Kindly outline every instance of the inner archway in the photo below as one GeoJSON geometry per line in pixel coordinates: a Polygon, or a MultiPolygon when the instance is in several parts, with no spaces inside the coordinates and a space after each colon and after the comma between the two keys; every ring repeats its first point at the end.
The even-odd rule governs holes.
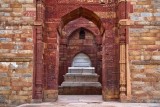
{"type": "Polygon", "coordinates": [[[73,32],[72,32],[70,36],[66,38],[66,44],[60,44],[60,56],[59,75],[59,94],[77,94],[79,95],[101,94],[102,90],[101,86],[102,74],[101,63],[96,63],[99,61],[101,61],[102,56],[97,54],[102,50],[98,48],[98,44],[96,40],[96,36],[90,31],[85,28],[80,27],[73,32]],[[68,91],[68,90],[72,90],[73,91],[68,91]],[[83,38],[80,37],[83,36],[83,38]],[[73,77],[74,75],[74,79],[73,77]]]}
{"type": "Polygon", "coordinates": [[[88,9],[83,7],[80,7],[76,9],[65,15],[61,18],[61,22],[58,28],[58,31],[61,37],[62,34],[63,36],[62,31],[62,30],[66,24],[67,25],[70,21],[72,21],[81,17],[88,19],[88,20],[93,22],[98,28],[100,32],[99,35],[102,36],[103,36],[103,34],[105,30],[103,26],[102,22],[98,15],[97,15],[92,11],[88,9]]]}

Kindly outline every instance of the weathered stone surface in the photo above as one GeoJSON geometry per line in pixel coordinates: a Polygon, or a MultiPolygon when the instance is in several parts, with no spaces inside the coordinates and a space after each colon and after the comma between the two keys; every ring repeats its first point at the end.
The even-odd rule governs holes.
{"type": "Polygon", "coordinates": [[[9,76],[8,75],[7,73],[0,73],[0,78],[5,77],[9,76]]]}
{"type": "Polygon", "coordinates": [[[148,93],[158,89],[159,80],[157,77],[159,74],[159,64],[160,66],[159,57],[159,47],[159,35],[158,37],[160,31],[158,22],[157,18],[160,15],[156,12],[158,11],[159,13],[159,8],[156,3],[160,2],[156,0],[147,1],[149,0],[138,1],[130,0],[133,4],[134,9],[133,13],[130,14],[130,18],[134,21],[136,25],[143,25],[139,27],[137,26],[133,27],[135,28],[130,28],[130,44],[129,49],[130,61],[132,61],[132,66],[131,73],[132,83],[133,101],[138,102],[159,102],[160,98],[157,93],[153,98],[153,94],[148,93]],[[133,54],[133,52],[139,50],[140,54],[133,54]],[[139,59],[137,59],[137,55],[138,56],[142,57],[139,59]],[[137,90],[140,89],[142,93],[139,93],[141,92],[137,90]],[[146,98],[143,97],[145,94],[146,98]],[[153,11],[153,6],[155,11],[153,11]]]}
{"type": "Polygon", "coordinates": [[[6,98],[2,95],[0,95],[0,103],[3,103],[1,104],[6,103],[6,98]]]}
{"type": "Polygon", "coordinates": [[[25,95],[23,96],[27,95],[25,96],[30,95],[32,94],[32,91],[27,91],[29,90],[25,91],[19,91],[19,95],[25,95]]]}
{"type": "Polygon", "coordinates": [[[4,86],[0,87],[0,90],[3,90],[1,91],[6,90],[10,90],[12,88],[9,86],[2,87],[4,86]]]}
{"type": "Polygon", "coordinates": [[[56,101],[58,97],[58,90],[45,90],[44,93],[44,100],[47,101],[56,101]]]}
{"type": "MultiPolygon", "coordinates": [[[[54,91],[48,92],[49,91],[44,92],[46,99],[57,99],[58,93],[57,91],[58,87],[57,78],[59,73],[59,84],[63,83],[63,75],[67,72],[67,67],[71,65],[73,56],[79,52],[85,52],[89,55],[94,66],[96,66],[96,71],[100,76],[99,81],[109,88],[104,87],[103,94],[104,99],[119,98],[119,55],[119,46],[121,39],[128,44],[128,50],[129,60],[127,64],[129,65],[128,69],[131,71],[132,97],[131,101],[136,102],[160,102],[160,97],[159,93],[160,87],[160,81],[159,77],[160,69],[160,34],[159,36],[160,30],[160,0],[128,0],[132,5],[123,6],[117,9],[114,0],[110,0],[104,1],[104,4],[100,4],[98,0],[63,0],[59,1],[49,0],[45,0],[45,6],[38,4],[36,8],[35,0],[0,0],[0,103],[5,103],[16,104],[30,102],[32,98],[31,96],[32,91],[39,93],[44,93],[38,90],[45,88],[54,88],[54,91]],[[68,36],[74,33],[74,31],[81,27],[87,28],[86,35],[88,35],[84,41],[78,39],[79,36],[68,36]],[[33,82],[33,69],[35,58],[38,64],[36,65],[39,72],[35,75],[37,80],[33,82]],[[61,21],[64,25],[67,24],[62,31],[57,33],[57,28],[61,21]],[[69,17],[63,17],[72,10],[74,10],[78,8],[77,14],[69,14],[69,17]],[[41,58],[45,63],[45,73],[42,72],[41,64],[42,65],[41,58]],[[101,72],[105,69],[104,77],[107,76],[108,80],[102,80],[102,76],[101,72]],[[85,10],[85,8],[94,12],[97,16],[85,10]],[[34,44],[36,42],[38,46],[37,51],[32,50],[36,47],[34,44]],[[123,25],[125,28],[123,32],[119,31],[123,25]],[[38,45],[42,40],[46,45],[38,45]],[[119,25],[115,20],[121,20],[119,25]],[[126,15],[124,8],[127,7],[127,13],[126,15]],[[43,75],[44,79],[36,75],[43,75]],[[34,90],[32,86],[38,86],[34,90]],[[82,17],[75,20],[75,18],[80,16],[82,17]],[[64,34],[59,36],[57,38],[57,34],[64,34]],[[44,16],[45,15],[45,22],[43,22],[44,16]],[[39,54],[32,55],[37,52],[39,54]],[[127,36],[123,38],[122,35],[127,36]],[[103,55],[105,58],[101,59],[103,55]],[[43,50],[42,46],[46,49],[43,50]],[[45,7],[45,13],[43,11],[45,7]],[[36,33],[34,27],[36,27],[36,33]],[[60,61],[58,63],[58,57],[60,61]],[[45,87],[41,87],[42,84],[45,87]]],[[[123,0],[119,2],[123,4],[123,0]]]]}

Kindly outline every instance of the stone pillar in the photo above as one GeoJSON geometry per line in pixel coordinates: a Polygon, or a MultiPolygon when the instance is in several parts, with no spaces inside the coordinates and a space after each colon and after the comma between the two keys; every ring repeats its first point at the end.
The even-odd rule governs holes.
{"type": "Polygon", "coordinates": [[[106,91],[106,83],[107,85],[106,80],[106,72],[105,74],[106,70],[105,57],[105,49],[106,51],[105,42],[106,44],[105,39],[105,35],[103,35],[102,40],[102,94],[103,100],[107,100],[106,91]]]}
{"type": "Polygon", "coordinates": [[[120,99],[121,101],[125,99],[126,99],[126,53],[125,38],[125,34],[121,34],[120,37],[120,62],[119,60],[120,66],[120,99]]]}
{"type": "Polygon", "coordinates": [[[43,60],[42,62],[43,58],[42,60],[43,53],[43,49],[42,36],[42,27],[40,26],[36,26],[35,29],[36,35],[35,33],[34,42],[35,40],[34,47],[34,80],[33,87],[34,85],[33,90],[33,99],[37,99],[33,101],[38,102],[36,101],[41,102],[43,97],[42,92],[43,94],[42,90],[43,86],[42,76],[43,72],[43,60]]]}
{"type": "Polygon", "coordinates": [[[119,70],[115,67],[118,66],[117,63],[119,60],[117,58],[117,54],[119,54],[117,50],[116,52],[115,34],[115,30],[114,30],[111,28],[106,31],[102,41],[103,41],[102,56],[102,75],[103,77],[102,82],[103,86],[102,84],[103,90],[102,88],[103,99],[105,100],[109,100],[118,99],[119,97],[119,70]]]}
{"type": "Polygon", "coordinates": [[[128,44],[129,40],[127,39],[129,39],[128,35],[129,37],[128,32],[128,26],[132,24],[133,23],[129,20],[127,19],[123,19],[119,21],[119,28],[120,44],[120,87],[123,87],[119,89],[121,90],[124,95],[124,91],[126,95],[126,99],[125,100],[122,96],[121,100],[125,101],[126,100],[126,101],[131,99],[131,84],[130,75],[131,77],[130,72],[129,64],[128,53],[128,44]],[[126,88],[123,88],[124,87],[126,88]]]}
{"type": "Polygon", "coordinates": [[[46,34],[44,38],[45,38],[44,40],[45,44],[44,55],[45,74],[44,78],[45,82],[44,87],[44,101],[56,101],[58,97],[58,79],[59,63],[59,38],[56,30],[57,24],[56,25],[53,21],[53,23],[48,23],[46,20],[45,25],[46,31],[45,29],[46,34]]]}
{"type": "Polygon", "coordinates": [[[120,62],[119,60],[120,68],[120,100],[124,102],[125,101],[130,100],[131,94],[131,89],[130,78],[130,74],[128,54],[128,47],[129,37],[128,33],[129,25],[133,24],[132,23],[130,19],[129,18],[129,13],[132,12],[132,8],[131,4],[129,0],[119,0],[118,4],[117,15],[117,16],[119,23],[118,23],[119,28],[118,32],[119,30],[120,44],[120,62]]]}
{"type": "Polygon", "coordinates": [[[33,97],[33,102],[42,102],[43,96],[43,71],[44,73],[43,64],[43,41],[42,43],[43,39],[43,20],[44,16],[43,18],[44,11],[43,2],[40,0],[36,2],[37,13],[36,14],[36,19],[34,25],[34,68],[33,85],[33,94],[32,99],[33,97]]]}

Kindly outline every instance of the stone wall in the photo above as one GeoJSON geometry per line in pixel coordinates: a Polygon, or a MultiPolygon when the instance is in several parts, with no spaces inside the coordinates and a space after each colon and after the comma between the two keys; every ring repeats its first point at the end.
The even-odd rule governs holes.
{"type": "Polygon", "coordinates": [[[131,79],[132,101],[135,102],[160,102],[160,51],[160,5],[160,1],[158,0],[131,0],[131,2],[133,6],[133,13],[130,14],[130,18],[132,22],[132,25],[129,30],[129,57],[130,63],[131,79]]]}
{"type": "Polygon", "coordinates": [[[22,103],[31,102],[32,96],[32,83],[33,63],[32,61],[33,57],[33,31],[32,26],[34,22],[35,18],[35,4],[33,4],[33,0],[0,0],[0,104],[18,104],[22,103]]]}
{"type": "MultiPolygon", "coordinates": [[[[36,10],[34,0],[0,0],[0,104],[18,104],[22,103],[31,102],[32,98],[33,72],[33,30],[34,20],[35,22],[36,10]]],[[[132,96],[131,101],[134,102],[160,102],[160,46],[160,4],[160,0],[129,0],[133,6],[133,12],[129,14],[131,24],[129,27],[129,60],[131,75],[131,92],[132,96]]],[[[117,48],[119,44],[110,43],[114,40],[114,36],[118,37],[115,32],[116,27],[116,13],[115,15],[116,8],[114,4],[107,5],[108,7],[104,4],[98,5],[100,4],[92,5],[93,1],[89,3],[90,0],[86,0],[84,4],[83,1],[74,1],[68,4],[69,0],[58,1],[59,5],[56,4],[54,0],[46,0],[46,10],[49,14],[46,14],[46,25],[47,30],[51,30],[49,34],[46,30],[45,42],[48,43],[47,52],[53,51],[55,52],[51,52],[53,58],[46,53],[48,59],[47,60],[49,63],[49,59],[57,59],[54,48],[57,40],[57,24],[61,17],[80,6],[81,2],[86,8],[91,9],[101,18],[104,23],[105,30],[106,30],[104,38],[104,43],[105,47],[103,49],[102,55],[107,55],[109,56],[105,57],[108,62],[104,63],[103,67],[109,66],[113,66],[115,67],[115,63],[118,65],[119,55],[114,55],[112,54],[120,51],[117,48]],[[116,62],[110,61],[111,57],[115,58],[116,62]],[[74,5],[74,3],[79,3],[79,5],[74,5]],[[54,46],[49,48],[50,44],[54,46]],[[67,5],[63,5],[63,3],[67,3],[67,5]],[[109,52],[112,56],[108,55],[109,52]],[[53,8],[55,5],[56,9],[53,8]],[[106,41],[105,37],[108,39],[106,41]],[[114,52],[116,48],[116,52],[114,52]]],[[[105,79],[101,81],[106,85],[104,89],[106,89],[109,87],[115,87],[119,86],[119,73],[117,65],[116,68],[112,69],[111,67],[106,70],[105,76],[112,77],[107,80],[105,79]],[[111,70],[117,72],[107,72],[111,70]]],[[[48,73],[47,84],[54,85],[50,88],[56,89],[58,84],[52,84],[57,82],[57,78],[51,79],[51,81],[49,76],[53,77],[57,75],[51,75],[48,73]]],[[[57,96],[57,90],[53,91],[48,90],[44,92],[46,96],[53,95],[57,96]]],[[[96,35],[97,31],[98,33],[98,29],[92,29],[96,35]]],[[[71,19],[67,17],[63,22],[66,22],[71,19]]],[[[83,17],[90,19],[87,15],[82,14],[83,17]]],[[[58,70],[54,71],[51,69],[55,74],[58,74],[58,70]]],[[[92,0],[96,3],[100,2],[97,0],[92,0]]],[[[95,18],[93,22],[99,23],[95,18]]],[[[104,93],[110,93],[107,89],[104,93]]],[[[38,17],[42,17],[41,13],[38,17]]],[[[119,87],[115,89],[115,90],[119,90],[119,87]]],[[[37,30],[40,34],[42,30],[39,31],[37,30]]],[[[117,39],[114,41],[118,41],[120,39],[117,39]]],[[[118,95],[119,91],[115,94],[118,95]]],[[[41,7],[39,4],[37,7],[41,7]]],[[[74,15],[71,14],[73,18],[74,15]]],[[[55,64],[55,66],[59,64],[55,64]]]]}

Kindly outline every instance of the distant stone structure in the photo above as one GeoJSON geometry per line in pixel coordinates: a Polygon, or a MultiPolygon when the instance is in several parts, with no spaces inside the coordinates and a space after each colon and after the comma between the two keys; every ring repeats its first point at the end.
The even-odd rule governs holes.
{"type": "Polygon", "coordinates": [[[79,54],[75,56],[72,63],[72,67],[68,67],[68,74],[67,72],[64,76],[64,81],[61,85],[63,89],[62,94],[81,94],[79,95],[85,94],[89,94],[87,93],[91,94],[91,92],[93,89],[97,91],[93,91],[92,94],[98,94],[97,92],[101,90],[97,90],[93,88],[96,88],[101,89],[101,85],[99,81],[98,83],[99,74],[98,76],[95,72],[95,67],[91,67],[91,62],[88,56],[83,53],[79,53],[79,54]],[[64,91],[69,89],[72,89],[72,91],[70,93],[64,91]],[[83,92],[77,92],[77,90],[81,90],[79,89],[80,87],[82,91],[83,89],[83,92]],[[84,89],[83,88],[83,87],[86,88],[88,87],[88,90],[84,89]],[[75,91],[71,88],[76,88],[74,89],[75,91]]]}
{"type": "MultiPolygon", "coordinates": [[[[18,105],[24,103],[39,102],[52,101],[56,101],[59,93],[64,91],[60,87],[65,80],[63,80],[71,66],[78,62],[72,63],[76,55],[82,53],[88,56],[90,60],[90,64],[82,60],[82,65],[86,65],[91,64],[91,67],[94,67],[94,72],[99,76],[96,80],[103,87],[99,89],[105,101],[116,100],[124,102],[160,102],[160,7],[160,0],[0,0],[0,106],[18,105]]],[[[76,92],[80,92],[82,88],[78,88],[76,92]]],[[[96,92],[96,88],[92,88],[92,92],[96,92]]],[[[69,89],[64,92],[69,91],[69,89]]]]}

